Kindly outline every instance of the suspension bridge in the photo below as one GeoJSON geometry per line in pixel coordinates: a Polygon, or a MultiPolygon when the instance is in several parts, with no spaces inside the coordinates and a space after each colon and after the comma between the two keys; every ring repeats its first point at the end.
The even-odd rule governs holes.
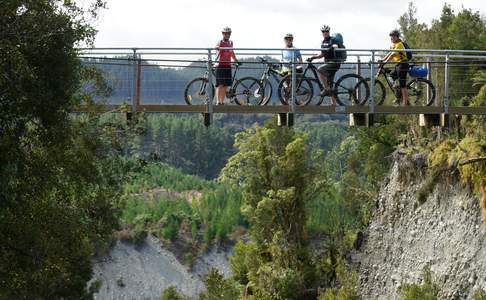
{"type": "MultiPolygon", "coordinates": [[[[475,71],[486,69],[486,50],[468,50],[410,49],[414,54],[413,64],[424,66],[428,69],[427,79],[435,85],[434,99],[426,105],[397,106],[391,105],[390,97],[380,106],[377,100],[381,97],[379,87],[375,81],[380,57],[390,49],[346,49],[348,58],[336,76],[353,73],[368,79],[369,93],[368,101],[362,105],[351,103],[342,106],[316,105],[311,101],[307,106],[295,105],[296,90],[292,88],[290,105],[281,105],[274,95],[267,105],[233,105],[215,106],[213,101],[198,105],[187,105],[184,100],[184,90],[189,81],[207,72],[209,82],[213,82],[211,69],[214,62],[215,50],[208,48],[90,48],[80,50],[80,57],[86,65],[94,66],[101,71],[111,90],[110,96],[94,100],[107,105],[96,108],[108,112],[126,112],[128,117],[137,113],[199,113],[203,115],[204,124],[209,127],[213,114],[221,113],[272,114],[278,115],[279,125],[293,126],[295,114],[309,114],[348,115],[350,124],[356,126],[372,126],[377,115],[418,115],[421,126],[447,126],[451,117],[462,115],[486,115],[486,106],[469,106],[468,100],[476,96],[479,90],[477,82],[473,85],[472,76],[475,71]]],[[[244,61],[240,76],[252,76],[259,80],[265,66],[256,57],[265,57],[276,62],[280,59],[282,48],[233,48],[240,61],[244,61]]],[[[304,57],[317,53],[322,49],[299,49],[304,57]]],[[[302,63],[292,62],[292,81],[295,85],[297,65],[302,63]]],[[[86,112],[92,110],[92,106],[79,106],[76,112],[86,112]]],[[[208,86],[207,91],[210,99],[214,99],[214,91],[208,86]]],[[[426,99],[425,104],[431,96],[429,88],[423,95],[426,99]]],[[[318,88],[315,95],[319,96],[318,88]]]]}

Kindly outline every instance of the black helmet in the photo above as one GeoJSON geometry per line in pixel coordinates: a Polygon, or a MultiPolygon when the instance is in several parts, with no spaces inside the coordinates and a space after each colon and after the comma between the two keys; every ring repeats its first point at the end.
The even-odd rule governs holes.
{"type": "Polygon", "coordinates": [[[400,37],[400,33],[398,29],[396,29],[392,30],[389,34],[389,36],[393,36],[400,37]]]}

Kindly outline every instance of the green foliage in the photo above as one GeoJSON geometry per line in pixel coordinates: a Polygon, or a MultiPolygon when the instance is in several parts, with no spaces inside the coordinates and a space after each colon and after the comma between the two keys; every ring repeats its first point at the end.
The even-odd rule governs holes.
{"type": "Polygon", "coordinates": [[[400,287],[399,292],[400,299],[407,300],[431,300],[438,299],[438,295],[439,289],[436,283],[433,282],[432,278],[432,274],[429,268],[425,268],[423,275],[423,281],[421,285],[412,283],[413,284],[405,283],[400,287]]]}
{"type": "MultiPolygon", "coordinates": [[[[458,143],[458,144],[455,150],[452,154],[453,157],[460,162],[464,162],[468,159],[482,157],[486,154],[486,141],[483,139],[479,139],[475,137],[467,136],[458,143]]],[[[486,164],[482,163],[472,163],[470,164],[460,165],[459,170],[462,182],[468,184],[472,184],[477,191],[479,191],[480,186],[486,186],[486,164]]]]}
{"type": "Polygon", "coordinates": [[[204,281],[207,288],[207,292],[199,294],[199,300],[231,300],[238,299],[240,295],[240,289],[235,281],[229,279],[225,279],[222,274],[220,274],[216,268],[212,268],[206,276],[204,281]]]}
{"type": "Polygon", "coordinates": [[[471,184],[478,192],[481,185],[486,186],[486,166],[482,163],[473,163],[462,165],[462,163],[467,161],[467,160],[484,156],[486,152],[486,145],[483,139],[479,139],[469,135],[467,135],[459,141],[450,139],[442,142],[433,149],[429,157],[429,174],[440,173],[452,170],[457,167],[458,168],[461,180],[465,184],[471,184]]]}
{"type": "Polygon", "coordinates": [[[180,293],[175,286],[169,286],[168,288],[164,290],[162,296],[161,295],[161,300],[189,300],[190,298],[180,293]]]}
{"type": "Polygon", "coordinates": [[[152,231],[156,235],[168,241],[173,241],[178,238],[179,231],[183,229],[183,234],[195,241],[202,240],[204,244],[208,245],[215,241],[225,241],[237,226],[246,226],[246,222],[240,210],[243,201],[240,193],[232,190],[225,186],[190,175],[185,175],[179,170],[162,163],[153,162],[146,165],[125,184],[125,199],[123,204],[121,220],[127,226],[131,226],[136,233],[138,228],[142,232],[152,231]],[[187,224],[186,228],[182,228],[183,224],[187,224]]]}
{"type": "Polygon", "coordinates": [[[126,286],[124,282],[124,278],[121,276],[119,276],[116,281],[117,285],[120,287],[124,287],[126,286]]]}
{"type": "Polygon", "coordinates": [[[233,153],[233,130],[228,126],[212,126],[209,128],[205,128],[202,121],[199,116],[195,117],[175,115],[166,115],[162,116],[152,116],[148,117],[146,125],[146,136],[139,141],[144,156],[148,156],[171,165],[187,173],[198,175],[209,179],[217,177],[219,172],[226,162],[227,158],[233,153]]]}
{"type": "Polygon", "coordinates": [[[101,290],[102,284],[103,284],[101,279],[96,279],[90,284],[89,289],[89,293],[92,294],[99,292],[100,288],[101,290]]]}
{"type": "Polygon", "coordinates": [[[303,121],[299,120],[296,124],[295,129],[302,132],[307,134],[307,139],[306,144],[308,145],[310,152],[316,152],[318,151],[326,154],[332,151],[336,146],[340,144],[343,138],[347,135],[348,131],[348,126],[343,122],[330,121],[328,122],[315,122],[303,121]]]}
{"type": "Polygon", "coordinates": [[[201,178],[197,176],[188,175],[179,169],[164,163],[155,162],[151,162],[144,167],[141,171],[133,175],[130,181],[125,186],[125,193],[133,193],[146,192],[152,189],[161,187],[178,192],[191,190],[202,191],[205,189],[214,189],[217,185],[210,181],[201,178]]]}
{"type": "Polygon", "coordinates": [[[144,227],[140,225],[136,225],[133,231],[132,236],[132,240],[135,245],[141,245],[145,240],[147,236],[147,232],[144,227]]]}
{"type": "Polygon", "coordinates": [[[237,135],[235,146],[240,150],[230,159],[221,174],[221,180],[241,189],[245,199],[244,211],[251,225],[250,232],[253,243],[245,246],[239,244],[236,255],[232,262],[240,283],[249,283],[256,298],[274,298],[297,299],[305,289],[309,266],[309,262],[305,229],[306,212],[305,208],[314,172],[307,157],[307,147],[305,143],[305,136],[290,129],[277,128],[269,124],[264,127],[257,126],[237,135]],[[251,250],[251,255],[246,251],[251,250]]]}
{"type": "Polygon", "coordinates": [[[339,261],[336,271],[337,275],[338,287],[332,288],[328,288],[323,291],[319,290],[318,300],[358,300],[359,298],[357,287],[358,283],[358,274],[355,272],[351,272],[347,270],[343,262],[339,261]]]}
{"type": "Polygon", "coordinates": [[[473,298],[475,300],[486,300],[486,292],[484,290],[480,289],[479,289],[475,291],[473,298]]]}
{"type": "Polygon", "coordinates": [[[8,0],[1,3],[0,20],[2,31],[0,38],[0,112],[0,229],[0,278],[0,298],[11,299],[15,298],[36,299],[71,298],[83,299],[91,297],[93,291],[87,289],[87,281],[91,279],[91,258],[100,247],[106,247],[111,241],[112,230],[117,226],[117,215],[116,204],[124,171],[130,168],[130,164],[123,159],[111,155],[110,142],[104,133],[104,128],[98,125],[98,117],[95,113],[81,120],[72,119],[67,113],[90,96],[80,92],[84,80],[89,80],[93,74],[83,69],[74,45],[92,42],[95,32],[88,22],[102,5],[102,1],[93,1],[91,13],[84,11],[72,1],[20,1],[8,0]]]}
{"type": "MultiPolygon", "coordinates": [[[[400,17],[398,22],[401,30],[413,49],[468,49],[483,50],[486,43],[486,19],[477,11],[475,12],[469,9],[463,8],[458,12],[454,12],[449,4],[444,4],[440,18],[433,20],[431,26],[424,23],[419,23],[416,17],[417,11],[416,7],[411,2],[406,13],[400,17]]],[[[479,90],[474,88],[472,79],[477,70],[473,65],[469,66],[466,64],[456,64],[452,66],[454,71],[449,73],[449,96],[453,104],[461,100],[465,96],[474,97],[479,90]]],[[[444,74],[443,70],[439,70],[433,73],[433,81],[438,92],[438,99],[441,99],[444,88],[444,74]]]]}

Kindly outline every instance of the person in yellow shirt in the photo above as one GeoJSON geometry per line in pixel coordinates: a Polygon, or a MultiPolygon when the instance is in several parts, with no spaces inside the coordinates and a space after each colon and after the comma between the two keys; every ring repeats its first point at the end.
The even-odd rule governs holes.
{"type": "Polygon", "coordinates": [[[389,35],[392,43],[391,48],[393,50],[399,50],[403,49],[404,51],[391,51],[383,58],[382,62],[386,63],[390,62],[395,63],[395,67],[391,74],[391,75],[395,81],[398,77],[402,97],[403,101],[403,105],[408,106],[409,104],[409,100],[408,91],[406,86],[407,74],[410,68],[408,62],[407,55],[405,51],[405,46],[400,38],[400,32],[397,30],[392,30],[389,35]]]}

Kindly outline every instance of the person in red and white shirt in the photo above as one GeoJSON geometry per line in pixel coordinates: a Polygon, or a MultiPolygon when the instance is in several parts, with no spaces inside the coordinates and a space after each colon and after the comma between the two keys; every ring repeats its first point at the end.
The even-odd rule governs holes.
{"type": "Polygon", "coordinates": [[[217,104],[223,106],[228,86],[232,86],[232,79],[231,62],[232,58],[238,65],[239,63],[232,49],[220,49],[223,48],[233,48],[233,42],[229,39],[232,33],[231,28],[225,27],[222,31],[223,39],[218,42],[215,48],[217,49],[217,56],[216,60],[218,63],[216,69],[216,93],[218,101],[217,104]]]}

